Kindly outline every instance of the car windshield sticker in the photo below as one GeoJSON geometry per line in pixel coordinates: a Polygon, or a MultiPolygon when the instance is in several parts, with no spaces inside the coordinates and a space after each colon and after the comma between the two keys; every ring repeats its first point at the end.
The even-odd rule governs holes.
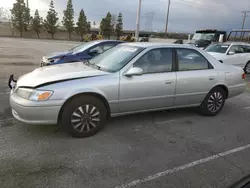
{"type": "Polygon", "coordinates": [[[125,47],[124,49],[123,47],[123,51],[132,52],[134,52],[138,49],[136,48],[125,47]]]}

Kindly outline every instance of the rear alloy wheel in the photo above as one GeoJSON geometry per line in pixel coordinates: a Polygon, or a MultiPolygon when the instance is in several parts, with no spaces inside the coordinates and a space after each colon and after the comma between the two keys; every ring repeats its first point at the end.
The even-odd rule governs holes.
{"type": "Polygon", "coordinates": [[[224,105],[225,101],[225,93],[223,89],[218,87],[213,89],[212,89],[206,97],[202,103],[200,107],[201,108],[201,112],[203,115],[210,116],[214,116],[218,114],[220,112],[224,105]]]}
{"type": "Polygon", "coordinates": [[[103,105],[102,101],[95,97],[89,96],[80,96],[73,99],[65,105],[65,106],[62,113],[62,121],[61,121],[63,126],[66,130],[69,133],[74,137],[79,137],[79,138],[92,136],[92,135],[96,134],[99,130],[105,126],[107,118],[107,111],[104,104],[103,105]]]}
{"type": "Polygon", "coordinates": [[[245,66],[244,70],[246,74],[250,74],[250,60],[245,66]]]}

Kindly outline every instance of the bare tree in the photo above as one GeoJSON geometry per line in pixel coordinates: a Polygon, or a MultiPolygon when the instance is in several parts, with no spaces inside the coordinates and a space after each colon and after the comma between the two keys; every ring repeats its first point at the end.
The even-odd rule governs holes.
{"type": "Polygon", "coordinates": [[[0,22],[5,22],[10,20],[11,19],[10,12],[8,12],[8,10],[2,7],[0,7],[0,22]]]}

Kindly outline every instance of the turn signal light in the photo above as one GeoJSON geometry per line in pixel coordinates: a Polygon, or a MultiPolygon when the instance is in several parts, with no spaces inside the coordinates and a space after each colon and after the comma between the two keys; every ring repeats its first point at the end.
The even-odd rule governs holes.
{"type": "Polygon", "coordinates": [[[242,75],[242,79],[246,79],[246,74],[244,72],[242,75]]]}
{"type": "Polygon", "coordinates": [[[51,92],[45,92],[38,95],[38,100],[46,100],[51,96],[51,92]]]}

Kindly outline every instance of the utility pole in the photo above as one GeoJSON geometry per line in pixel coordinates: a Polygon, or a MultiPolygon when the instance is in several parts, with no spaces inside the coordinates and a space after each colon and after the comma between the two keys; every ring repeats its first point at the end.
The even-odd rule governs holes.
{"type": "Polygon", "coordinates": [[[166,21],[165,34],[165,38],[167,38],[168,22],[169,18],[170,4],[170,0],[168,0],[168,5],[167,14],[166,21]]]}
{"type": "Polygon", "coordinates": [[[29,7],[29,0],[26,0],[26,3],[28,9],[29,7]]]}
{"type": "Polygon", "coordinates": [[[244,29],[245,21],[247,16],[247,12],[248,14],[250,11],[242,11],[242,12],[244,15],[242,25],[242,29],[244,29]]]}
{"type": "Polygon", "coordinates": [[[135,36],[137,43],[139,40],[139,35],[140,25],[140,21],[141,7],[141,1],[143,0],[138,0],[138,7],[137,14],[136,25],[136,29],[135,36]]]}

